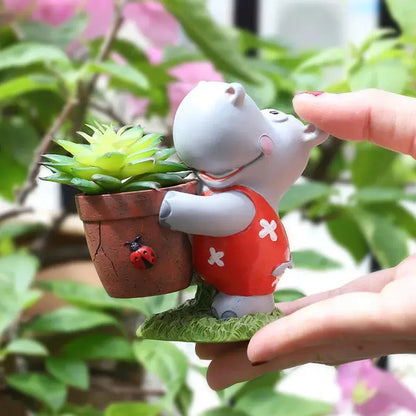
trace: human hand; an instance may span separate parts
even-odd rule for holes
[[[208,382],[213,389],[221,389],[238,382],[256,377],[263,374],[310,362],[314,362],[334,365],[356,360],[394,353],[416,352],[416,305],[413,298],[413,291],[416,287],[416,256],[412,256],[394,268],[367,275],[339,289],[308,297],[292,302],[277,305],[287,315],[258,331],[248,343],[228,344],[200,344],[195,347],[200,358],[212,360],[207,373]],[[347,94],[297,95],[294,100],[295,111],[305,120],[314,124],[319,128],[339,138],[355,140],[369,140],[383,147],[416,157],[416,99],[376,90],[368,90]]]

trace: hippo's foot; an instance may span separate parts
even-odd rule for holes
[[[242,317],[249,314],[256,313],[269,313],[275,309],[273,294],[257,296],[237,296],[229,295],[219,292],[215,297],[212,304],[212,312],[215,317],[224,321],[233,318]]]

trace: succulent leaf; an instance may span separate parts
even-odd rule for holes
[[[92,176],[101,172],[101,169],[97,167],[93,166],[83,166],[81,167],[72,167],[70,172],[74,177],[78,177],[82,179],[84,179],[91,180]]]
[[[46,162],[42,164],[47,167],[51,170],[56,172],[57,171],[72,175],[72,169],[75,167],[79,167],[79,164],[75,161],[77,160],[71,160],[70,162],[60,163],[50,162]]]
[[[56,154],[46,154],[42,155],[43,158],[52,162],[61,163],[71,163],[73,160],[73,158],[64,155]]]
[[[157,161],[153,167],[151,171],[150,169],[149,172],[159,172],[163,173],[170,172],[178,172],[183,171],[188,169],[185,165],[179,163],[168,161]]]
[[[154,167],[155,164],[154,159],[148,159],[146,160],[140,161],[132,163],[125,165],[121,172],[122,176],[128,178],[126,177],[137,176],[143,174],[147,172],[151,172]]]
[[[89,135],[86,133],[81,131],[77,131],[77,134],[84,138],[86,140],[91,144],[96,142],[96,138],[94,138],[94,136]]]
[[[101,194],[105,193],[105,192],[104,188],[103,188],[97,184],[95,182],[79,178],[72,178],[69,184],[75,187],[85,193],[90,194]]]
[[[117,141],[125,141],[141,139],[143,136],[144,129],[140,126],[130,127],[132,126],[123,126],[117,133],[118,137],[119,135],[119,140]]]
[[[120,171],[123,166],[127,156],[119,152],[107,152],[96,159],[94,164],[106,172],[112,174],[116,174]]]
[[[70,175],[62,173],[63,172],[58,172],[46,177],[41,178],[43,179],[42,180],[54,182],[71,185],[71,180],[73,179]]]
[[[126,163],[133,163],[136,161],[140,161],[146,158],[149,158],[156,154],[159,148],[155,147],[150,147],[152,148],[147,148],[129,155],[126,159]]]
[[[165,160],[167,159],[175,153],[176,151],[174,147],[170,147],[172,148],[168,148],[160,150],[157,152],[156,152],[155,156],[156,160]]]
[[[178,174],[158,173],[153,173],[149,174],[141,175],[138,179],[141,181],[148,181],[160,183],[159,184],[164,187],[167,186],[171,186],[183,183],[183,177]],[[190,173],[186,172],[186,176]]]
[[[112,176],[101,174],[94,174],[91,179],[97,184],[108,191],[115,192],[119,191],[122,185],[122,182],[118,179]]]
[[[150,146],[155,146],[161,142],[161,135],[159,134],[150,134],[143,136],[140,140],[129,148],[129,152],[134,153],[144,149]]]
[[[88,145],[84,144],[75,143],[67,140],[59,139],[60,140],[56,140],[56,143],[73,155],[76,156],[80,154],[88,153],[92,153]]]
[[[140,126],[125,126],[117,130],[111,124],[107,125],[96,123],[92,125],[86,125],[92,130],[91,134],[78,132],[89,144],[80,144],[65,140],[56,140],[57,144],[74,156],[46,154],[42,163],[50,169],[53,174],[43,179],[46,180],[69,184],[88,194],[148,189],[157,189],[161,186],[168,186],[182,183],[189,172],[184,165],[166,160],[176,152],[173,148],[165,149],[160,149],[161,135],[153,133],[143,136],[144,129]]]
[[[151,181],[134,181],[124,185],[121,189],[121,191],[125,192],[150,189],[158,190],[160,186],[161,185],[157,182]]]

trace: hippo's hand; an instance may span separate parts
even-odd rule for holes
[[[290,261],[283,263],[276,268],[272,273],[272,275],[278,277],[282,275],[287,269],[292,269],[293,267],[293,263],[292,258]]]
[[[190,234],[194,234],[216,236],[224,236],[234,234],[245,229],[250,223],[254,217],[255,213],[255,209],[252,201],[241,192],[224,192],[208,196],[195,195],[174,191],[168,191],[163,199],[159,213],[159,221],[161,225],[172,229]]]
[[[321,130],[314,125],[312,124],[308,124],[305,129],[303,138],[304,142],[311,146],[312,147],[317,146],[323,143],[329,136],[329,134]]]
[[[161,225],[167,228],[170,228],[171,226],[169,223],[168,219],[171,213],[171,204],[169,203],[169,199],[171,199],[175,197],[174,193],[175,194],[179,193],[176,191],[168,191],[165,196],[162,202],[159,213],[159,221]]]

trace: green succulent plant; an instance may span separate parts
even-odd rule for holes
[[[56,182],[70,185],[87,194],[98,194],[133,191],[170,186],[183,183],[185,177],[190,173],[185,165],[167,160],[171,156],[175,153],[175,148],[162,149],[159,145],[161,141],[161,134],[149,134],[143,135],[143,128],[139,126],[125,126],[116,131],[113,126],[96,123],[96,126],[87,125],[92,131],[92,135],[82,132],[78,132],[89,144],[80,144],[65,140],[56,140],[56,143],[72,155],[72,157],[58,154],[45,154],[43,164],[51,170],[52,175],[42,178],[43,180]]]

